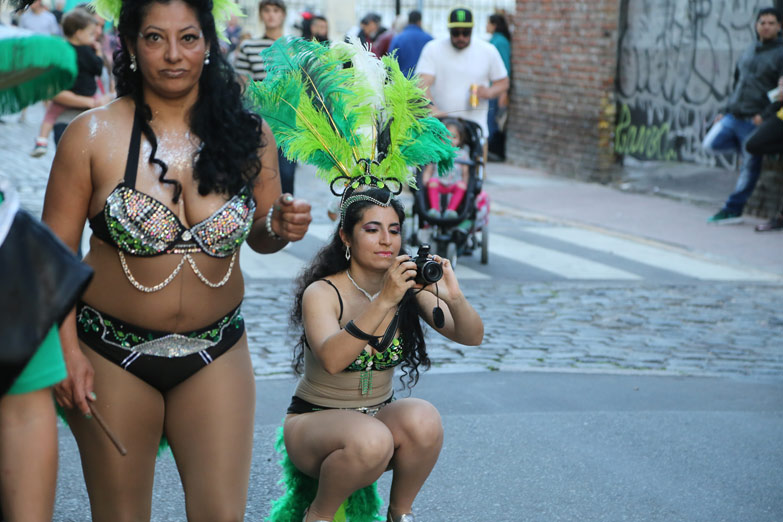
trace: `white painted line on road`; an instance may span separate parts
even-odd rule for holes
[[[322,224],[311,224],[308,229],[307,236],[313,236],[322,241],[326,242],[330,240],[333,234],[337,227],[337,223],[324,223]]]
[[[82,234],[80,245],[81,245],[82,255],[86,256],[90,249],[90,241],[92,234],[90,227],[85,227]]]
[[[630,260],[702,280],[736,281],[740,280],[763,281],[778,280],[777,276],[752,270],[744,270],[718,263],[700,259],[684,254],[589,230],[570,227],[525,227],[524,230],[538,235],[559,240],[590,249],[609,253]]]
[[[256,279],[292,279],[296,277],[304,264],[304,261],[293,255],[289,254],[283,250],[272,254],[260,254],[255,252],[248,245],[243,245],[240,250],[240,262],[242,270],[247,276]]]
[[[526,265],[561,276],[568,279],[613,280],[639,280],[643,277],[604,264],[592,261],[573,255],[553,250],[498,234],[492,233],[490,237],[489,246],[490,253],[502,256]]]

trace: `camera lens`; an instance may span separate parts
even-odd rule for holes
[[[442,278],[443,274],[442,266],[440,264],[433,261],[427,261],[422,267],[421,272],[422,278],[428,283],[433,283],[438,281]]]

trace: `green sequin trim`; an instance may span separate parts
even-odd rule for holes
[[[101,316],[94,310],[88,307],[83,307],[77,318],[77,322],[82,328],[84,332],[99,332],[104,331],[105,340],[123,347],[129,349],[146,342],[155,340],[156,336],[151,333],[141,336],[136,333],[123,331],[123,326]],[[227,326],[231,328],[240,328],[244,320],[241,311],[224,317],[211,328],[202,332],[196,331],[185,335],[189,338],[211,341],[214,345],[222,339],[221,331]]]

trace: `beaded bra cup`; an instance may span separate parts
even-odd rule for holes
[[[227,257],[234,253],[247,237],[252,226],[252,219],[256,206],[247,187],[228,201],[211,216],[188,229],[174,212],[155,198],[129,187],[123,181],[108,197],[102,214],[111,241],[119,249],[134,256],[154,256],[168,253],[195,252],[199,250],[213,257]],[[95,216],[90,223],[99,218]]]

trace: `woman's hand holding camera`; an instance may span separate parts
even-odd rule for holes
[[[388,305],[389,308],[397,306],[404,296],[407,290],[416,287],[415,280],[417,271],[416,265],[408,255],[399,255],[385,273],[382,288],[378,298],[384,305]]]
[[[437,255],[433,255],[429,257],[441,266],[443,274],[442,278],[435,283],[424,286],[424,290],[436,295],[447,303],[455,298],[461,297],[462,293],[452,266],[449,260]],[[436,294],[435,285],[438,286]]]

